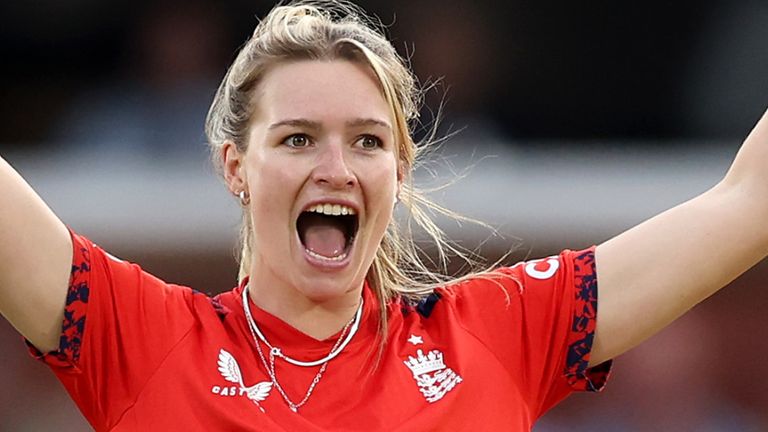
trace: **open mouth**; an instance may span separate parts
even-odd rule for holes
[[[309,255],[317,259],[328,261],[340,261],[347,257],[353,243],[358,227],[358,217],[353,208],[336,204],[316,204],[300,214],[297,220],[296,225],[300,241]]]

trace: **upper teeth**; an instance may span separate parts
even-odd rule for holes
[[[310,207],[307,211],[314,212],[322,214],[335,216],[342,215],[352,215],[356,214],[355,210],[349,207],[343,205],[335,204],[330,204],[326,203],[324,204],[317,204]]]

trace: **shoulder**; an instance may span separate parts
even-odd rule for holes
[[[502,266],[486,272],[477,273],[459,278],[441,287],[437,288],[431,293],[410,304],[414,311],[427,318],[442,309],[451,309],[456,313],[474,315],[493,310],[506,310],[539,304],[544,308],[547,302],[559,302],[571,291],[594,293],[596,289],[596,280],[594,257],[594,247],[579,251],[565,250],[556,255],[537,259],[522,261],[510,266]]]
[[[458,315],[474,315],[481,312],[472,310],[478,308],[483,309],[487,306],[504,308],[509,305],[512,297],[520,294],[523,290],[523,282],[520,268],[516,267],[501,267],[487,272],[469,275],[455,280],[436,288],[429,293],[415,299],[399,298],[395,301],[393,306],[398,307],[404,315],[416,315],[422,320],[427,320],[431,322],[456,319]]]
[[[75,249],[72,266],[72,274],[70,282],[70,296],[91,304],[104,304],[104,307],[96,307],[97,311],[102,309],[106,312],[116,311],[122,314],[133,312],[142,316],[158,317],[164,315],[190,314],[194,315],[209,311],[224,314],[219,298],[188,286],[170,283],[143,269],[139,264],[114,256],[87,238],[73,233]]]

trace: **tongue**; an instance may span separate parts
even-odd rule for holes
[[[343,253],[346,245],[346,241],[345,234],[341,227],[337,224],[318,221],[308,225],[304,234],[304,243],[306,248],[313,252],[326,257],[337,257]]]

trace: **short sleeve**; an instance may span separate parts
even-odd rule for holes
[[[142,270],[138,265],[123,261],[110,255],[84,237],[71,232],[73,245],[73,259],[59,346],[55,352],[42,353],[28,343],[31,354],[51,367],[86,417],[96,429],[107,429],[116,422],[125,410],[131,406],[147,381],[176,343],[180,341],[193,325],[191,289],[167,284]]]
[[[523,262],[511,267],[502,268],[488,275],[465,282],[447,291],[463,327],[477,338],[498,357],[512,375],[529,407],[534,420],[573,391],[600,391],[607,380],[611,362],[588,369],[597,318],[598,290],[593,247],[582,251],[565,251],[558,255],[539,260]]]

